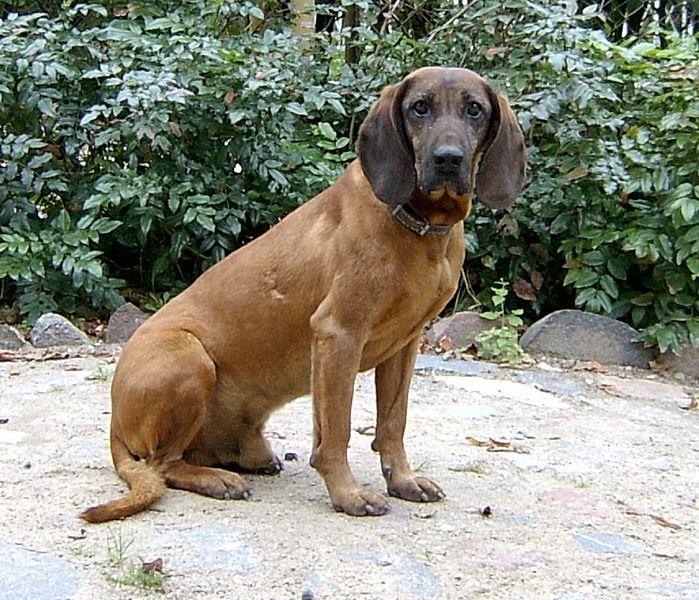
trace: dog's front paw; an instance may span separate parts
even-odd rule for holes
[[[429,479],[421,476],[414,475],[410,477],[398,478],[391,478],[387,486],[387,491],[390,496],[397,497],[406,500],[418,502],[432,502],[441,500],[446,497],[440,486]]]
[[[334,509],[339,512],[343,512],[352,516],[379,516],[385,514],[389,509],[389,505],[386,499],[381,495],[368,488],[362,487],[352,489],[335,494],[332,498],[332,504]]]

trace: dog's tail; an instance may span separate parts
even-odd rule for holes
[[[128,485],[131,490],[126,495],[113,501],[86,509],[79,517],[90,523],[100,523],[116,519],[124,518],[145,510],[158,500],[166,492],[166,484],[163,475],[143,460],[136,460],[121,440],[114,435],[111,440],[113,461],[118,474]]]

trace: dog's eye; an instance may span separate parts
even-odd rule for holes
[[[418,100],[413,104],[412,108],[415,114],[420,117],[423,117],[429,113],[429,107],[426,101],[422,100]]]
[[[466,107],[466,111],[468,116],[472,118],[478,118],[482,113],[482,107],[479,103],[475,102],[469,102]]]

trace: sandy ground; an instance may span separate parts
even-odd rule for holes
[[[699,410],[681,409],[699,394],[699,387],[643,372],[623,373],[621,378],[587,371],[495,368],[476,376],[422,370],[413,381],[407,445],[414,466],[443,485],[448,499],[431,505],[392,500],[390,514],[379,518],[353,518],[333,512],[321,480],[308,465],[311,434],[311,402],[303,397],[273,416],[267,431],[278,454],[296,453],[279,477],[251,477],[253,496],[247,501],[219,501],[172,489],[149,511],[117,523],[89,526],[76,517],[82,508],[120,495],[125,488],[112,469],[108,447],[109,385],[115,365],[115,353],[58,360],[0,362],[0,599],[250,598],[255,599],[433,598],[554,599],[699,598]],[[370,451],[371,436],[353,432],[349,457],[357,479],[383,492],[378,456]],[[374,422],[372,378],[368,373],[357,380],[352,427],[370,427]],[[139,586],[140,565],[161,558],[164,581],[153,589]],[[491,438],[510,446],[475,445]]]

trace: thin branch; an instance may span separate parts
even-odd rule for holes
[[[451,17],[442,25],[431,32],[426,41],[426,44],[430,44],[436,36],[465,14],[472,7],[473,3],[470,3],[465,6],[456,13]]]
[[[382,24],[380,31],[380,35],[384,35],[388,26],[389,21],[394,17],[395,12],[401,3],[402,0],[396,0],[396,1],[391,8],[389,3],[389,12],[387,17]]]

